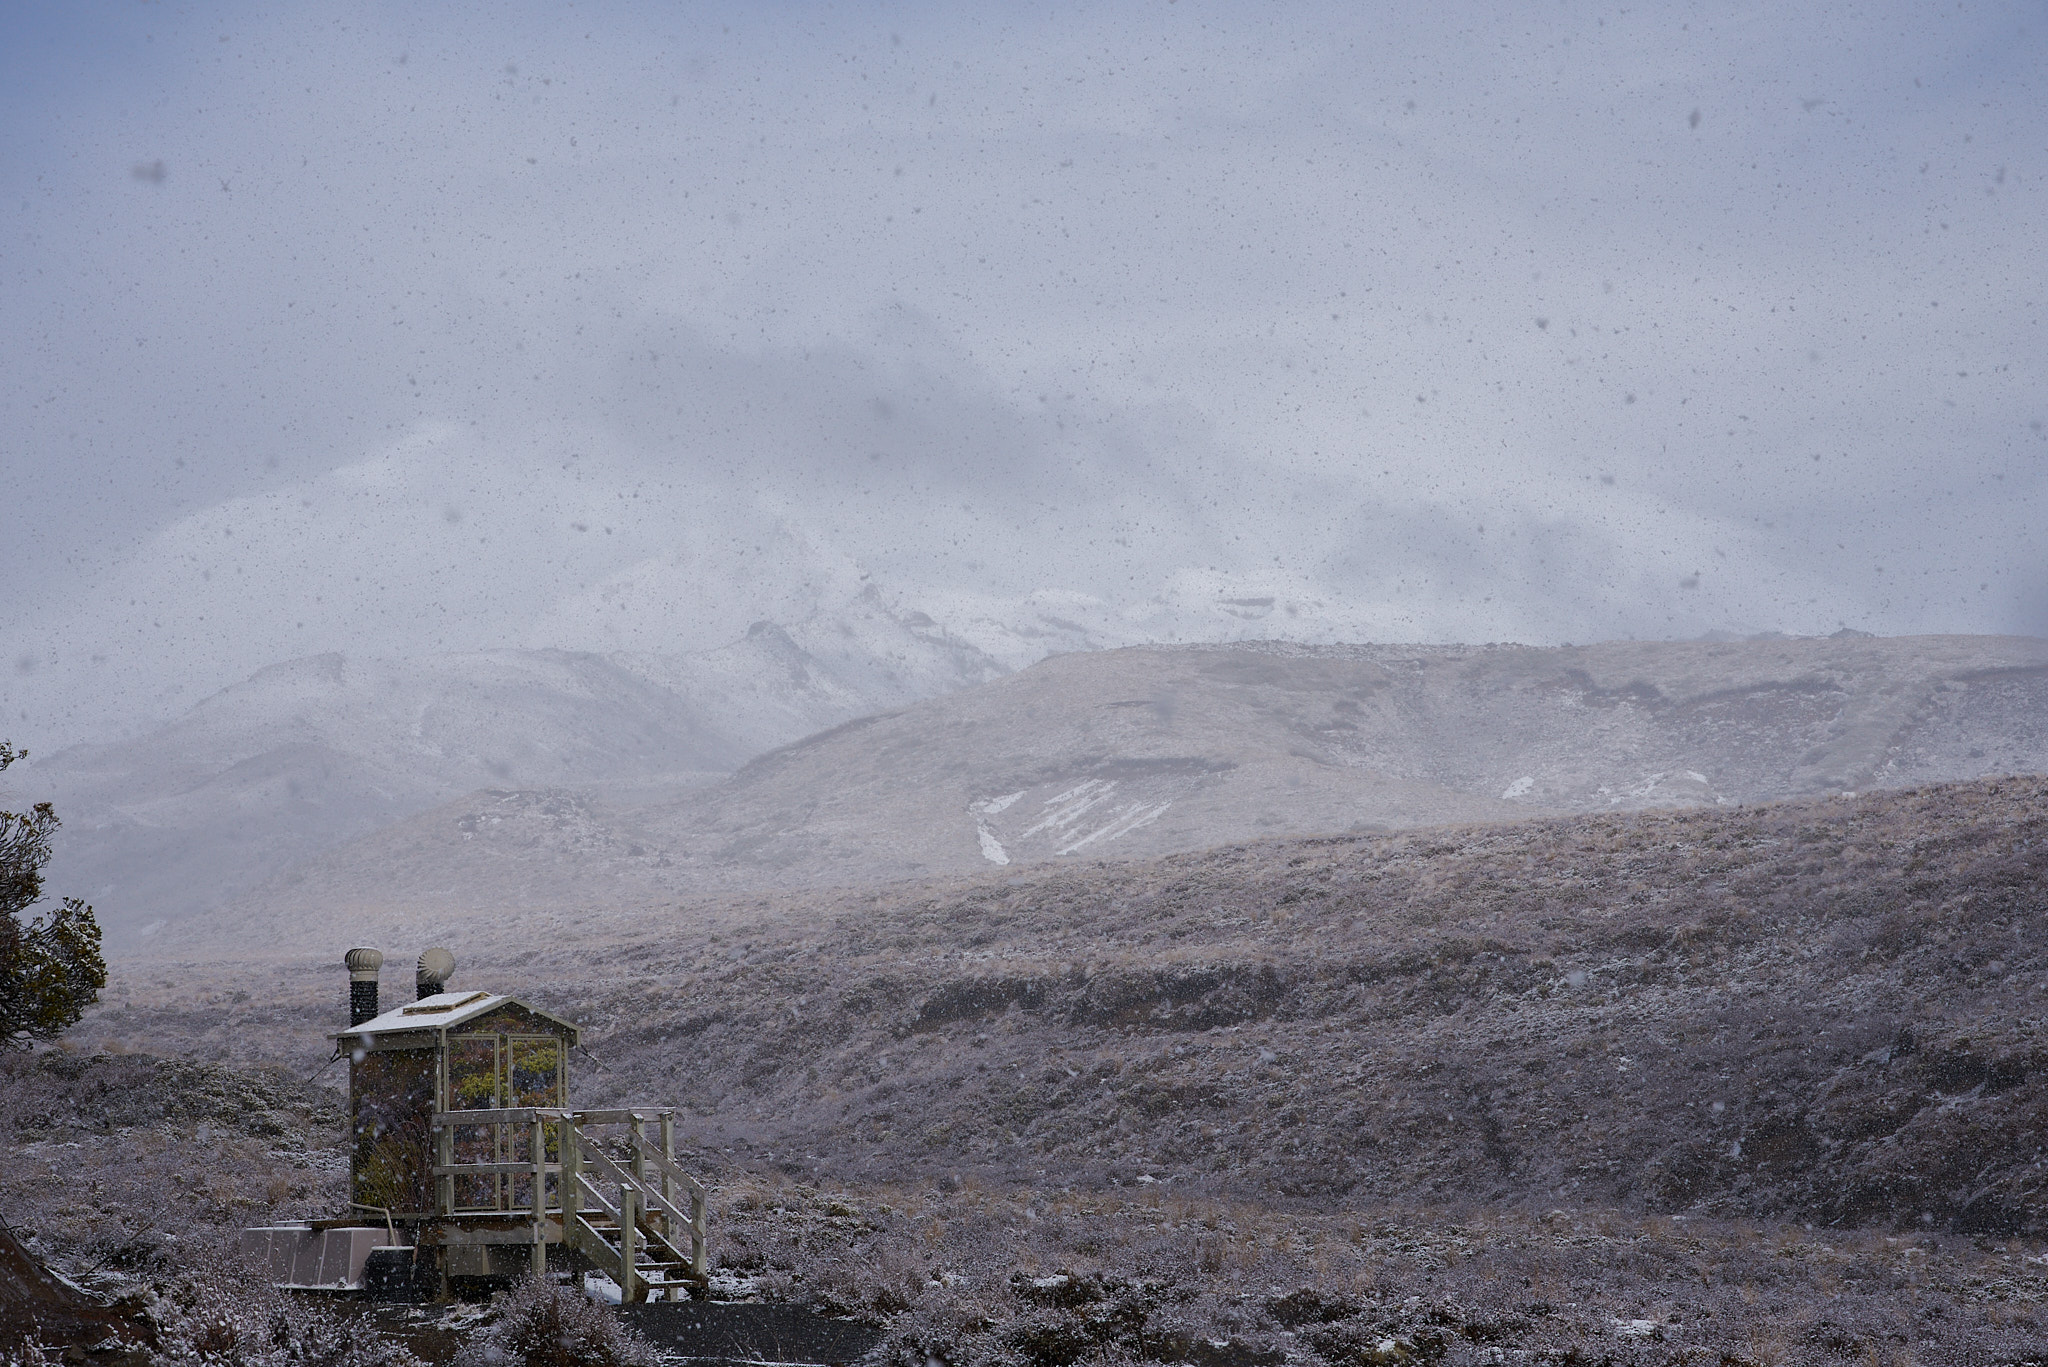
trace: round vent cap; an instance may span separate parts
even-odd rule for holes
[[[425,951],[419,958],[417,970],[417,981],[422,984],[443,984],[452,976],[455,966],[454,956],[446,949],[437,947]]]

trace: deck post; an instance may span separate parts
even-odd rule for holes
[[[637,1272],[637,1252],[639,1205],[639,1191],[629,1186],[623,1186],[620,1193],[619,1219],[621,1262],[621,1298],[623,1303],[640,1303],[645,1295],[638,1287],[640,1278]]]
[[[544,1236],[544,1225],[546,1209],[545,1194],[545,1121],[536,1113],[531,1121],[530,1144],[532,1171],[530,1200],[531,1206],[533,1243],[531,1255],[531,1269],[538,1276],[546,1273],[546,1244]]]
[[[691,1252],[693,1276],[701,1283],[705,1282],[707,1275],[706,1237],[707,1227],[706,1192],[700,1183],[692,1186],[691,1203]]]
[[[455,1209],[455,1179],[452,1173],[444,1172],[436,1181],[439,1214],[444,1218],[452,1217]],[[453,1125],[445,1122],[437,1127],[435,1138],[436,1162],[445,1169],[453,1164],[454,1158],[453,1147]]]
[[[635,1182],[645,1186],[645,1158],[641,1145],[645,1138],[644,1119],[638,1111],[630,1111],[629,1129],[632,1141],[629,1163],[629,1168]]]
[[[673,1217],[669,1212],[674,1208],[675,1190],[672,1176],[674,1161],[674,1113],[672,1109],[664,1109],[659,1114],[659,1129],[662,1155],[665,1161],[661,1173],[661,1192],[665,1205],[662,1215],[662,1231],[672,1243],[676,1234]]]
[[[559,1202],[562,1214],[563,1243],[570,1249],[579,1248],[581,1243],[579,1231],[582,1158],[575,1114],[565,1111],[560,1120],[559,1141],[561,1160],[559,1182]]]

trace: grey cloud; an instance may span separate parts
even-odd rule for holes
[[[42,662],[9,675],[12,724],[84,729],[158,711],[285,655],[710,638],[860,576],[973,621],[1057,600],[1109,632],[1237,630],[1197,600],[1274,597],[1274,630],[1537,640],[1738,630],[2040,630],[2028,549],[2043,510],[2038,275],[2045,209],[2023,5],[1928,15],[1787,11],[1224,10],[1183,3],[1065,15],[936,13],[878,28],[860,17],[622,10],[589,40],[539,10],[497,23],[458,9],[368,11],[344,29],[303,11],[248,10],[228,47],[165,20],[151,53],[71,95],[10,107],[28,153],[0,170],[24,242],[1,297],[0,462],[19,497],[20,531],[0,539],[0,659]]]

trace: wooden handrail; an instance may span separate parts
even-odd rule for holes
[[[633,1180],[630,1175],[599,1150],[586,1139],[582,1155],[585,1163],[593,1166],[620,1186],[622,1190],[635,1188],[641,1185]]]
[[[432,1116],[432,1124],[436,1127],[468,1125],[499,1125],[515,1123],[530,1124],[537,1118],[558,1119],[574,1113],[542,1108],[498,1108],[437,1112]]]
[[[645,1156],[671,1177],[685,1185],[694,1194],[702,1194],[705,1190],[700,1182],[680,1167],[651,1140],[644,1135],[635,1134],[632,1139]]]
[[[686,1268],[700,1282],[707,1277],[707,1191],[701,1182],[674,1162],[674,1108],[581,1110],[555,1107],[507,1107],[432,1113],[435,1157],[431,1167],[441,1217],[529,1216],[536,1231],[552,1220],[560,1222],[562,1242],[583,1252],[619,1283],[627,1300],[637,1300],[647,1285],[637,1266],[641,1247],[658,1266]],[[507,1141],[531,1153],[527,1160],[455,1162],[455,1131],[471,1125],[501,1131],[489,1146],[501,1153]],[[486,1205],[457,1207],[458,1179],[492,1179],[493,1199]],[[524,1177],[533,1182],[526,1199],[513,1204],[512,1177]],[[556,1126],[560,1162],[545,1162],[549,1125]],[[624,1126],[627,1132],[601,1142],[589,1127]],[[593,1177],[617,1188],[618,1204],[609,1199]],[[515,1137],[501,1133],[506,1126],[520,1126],[527,1134]],[[544,1267],[544,1250],[536,1242],[535,1269]],[[650,1122],[659,1122],[659,1144],[646,1132]],[[616,1159],[604,1146],[623,1142],[622,1155]],[[554,1203],[548,1201],[547,1184],[554,1177]],[[592,1221],[607,1218],[613,1228],[604,1230]]]
[[[673,1108],[642,1110],[619,1109],[593,1110],[547,1107],[520,1107],[459,1110],[432,1113],[433,1126],[486,1124],[530,1123],[536,1118],[554,1121],[566,1120],[578,1126],[626,1124],[659,1120],[664,1114],[674,1116]]]
[[[618,1255],[600,1231],[580,1216],[575,1219],[576,1236],[573,1241],[575,1246],[598,1265],[599,1270],[611,1276],[614,1282],[623,1287],[625,1283],[620,1268]]]
[[[480,1176],[501,1174],[530,1175],[535,1171],[534,1164],[530,1161],[435,1164],[432,1170],[434,1176],[453,1175],[476,1175]],[[561,1169],[559,1164],[549,1163],[542,1165],[542,1175],[556,1175]]]
[[[621,1186],[622,1201],[627,1192],[639,1193],[635,1203],[644,1200],[643,1214],[648,1208],[658,1209],[689,1230],[690,1251],[686,1252],[672,1239],[673,1229],[651,1232],[677,1259],[688,1264],[696,1277],[705,1276],[706,1250],[704,1221],[705,1205],[701,1186],[694,1192],[690,1210],[686,1212],[657,1189],[632,1180],[627,1173],[591,1143],[588,1136],[579,1136],[582,1160]],[[611,1211],[623,1228],[625,1218],[621,1211]],[[653,1157],[662,1162],[658,1153]]]
[[[573,1112],[579,1124],[630,1124],[636,1121],[658,1120],[663,1111],[659,1109],[642,1110],[624,1109],[588,1110]],[[674,1108],[666,1108],[671,1115]]]
[[[617,1222],[620,1218],[620,1212],[587,1177],[579,1173],[577,1177],[578,1195],[587,1199]]]

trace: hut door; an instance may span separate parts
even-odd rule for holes
[[[503,1107],[503,1066],[500,1039],[497,1035],[471,1035],[452,1038],[448,1046],[448,1089],[450,1110],[489,1110]],[[453,1137],[456,1163],[501,1162],[501,1125],[467,1125],[456,1127]],[[458,1209],[473,1210],[505,1209],[505,1185],[500,1175],[459,1177],[456,1181],[455,1203]]]

